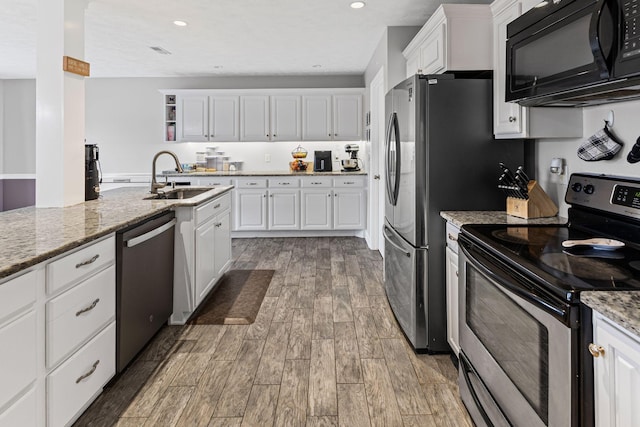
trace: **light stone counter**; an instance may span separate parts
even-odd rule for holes
[[[599,292],[581,292],[580,297],[581,301],[591,308],[612,320],[632,333],[640,337],[640,292],[636,291],[620,291],[610,292],[603,291]]]
[[[41,208],[29,207],[0,213],[0,279],[32,266],[103,236],[115,232],[177,206],[193,206],[230,191],[233,186],[226,186],[212,189],[193,198],[181,200],[145,200],[149,195],[148,187],[133,187],[116,189],[103,193],[99,199],[63,208]]]
[[[307,176],[336,176],[359,175],[367,175],[367,172],[362,170],[358,171],[342,172],[344,171],[320,172],[314,172],[312,169],[304,172],[295,172],[290,170],[274,171],[236,171],[204,172],[188,172],[180,173],[172,171],[162,171],[163,176],[179,177],[198,176],[213,176],[217,177],[221,176],[230,177],[241,177],[264,176],[298,176],[302,177]]]
[[[459,227],[466,224],[497,224],[520,225],[562,225],[567,223],[567,218],[557,216],[544,218],[530,219],[525,219],[505,214],[507,211],[441,211],[440,214],[441,217]]]

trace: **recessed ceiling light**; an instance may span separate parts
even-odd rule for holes
[[[355,9],[359,9],[364,7],[365,6],[365,2],[361,1],[355,1],[350,4],[351,9],[352,8]]]
[[[180,26],[183,27],[188,25],[187,22],[179,20],[174,21],[173,22],[176,26]]]

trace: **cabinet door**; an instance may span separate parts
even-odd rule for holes
[[[299,190],[284,190],[278,189],[269,191],[269,230],[295,230],[300,228],[300,211]]]
[[[362,95],[334,95],[333,100],[333,139],[342,141],[351,140],[362,140]]]
[[[189,95],[178,97],[178,106],[177,110],[178,118],[178,140],[184,142],[199,142],[208,141],[209,129],[209,125],[208,121],[209,117],[209,103],[208,96],[204,95]]]
[[[604,349],[604,353],[600,357],[594,358],[595,415],[597,426],[609,426],[616,427],[640,425],[640,405],[638,405],[638,392],[640,388],[640,342],[637,337],[633,337],[614,326],[594,312],[594,323],[593,327],[594,343]]]
[[[8,402],[31,383],[36,380],[38,363],[37,354],[38,350],[37,339],[37,321],[35,311],[31,310],[0,328],[0,345],[3,350],[0,354],[0,378],[2,378],[2,385],[0,389],[0,408]]]
[[[446,65],[445,51],[446,37],[446,25],[444,21],[438,24],[421,45],[419,48],[420,54],[420,67],[423,74],[433,74],[438,73],[444,70]]]
[[[239,96],[212,96],[210,99],[210,129],[209,140],[226,142],[239,140],[239,131],[240,127],[239,122],[240,113],[239,104]]]
[[[446,302],[447,324],[447,339],[456,357],[460,351],[459,340],[458,311],[458,254],[448,247],[446,249]]]
[[[332,109],[332,100],[331,95],[307,95],[302,97],[302,109],[303,119],[302,128],[303,131],[302,140],[315,140],[320,141],[332,139],[331,113]]]
[[[269,96],[254,95],[256,96],[242,96],[240,99],[241,106],[240,117],[240,139],[243,141],[270,141],[269,120]]]
[[[301,193],[301,230],[328,230],[332,229],[332,192],[329,187],[324,189],[315,189],[303,190]]]
[[[333,206],[334,212],[334,229],[350,230],[361,229],[365,228],[365,201],[365,192],[361,189],[335,189]]]
[[[302,136],[301,103],[301,97],[292,95],[270,96],[270,105],[272,140],[277,141],[299,141]]]
[[[504,138],[522,138],[526,137],[526,129],[524,121],[526,110],[518,104],[505,102],[506,76],[506,36],[507,24],[519,16],[520,16],[521,4],[518,2],[496,14],[494,18],[494,36],[493,34],[494,68],[493,92],[494,100],[494,133],[496,137],[501,136]]]
[[[236,190],[235,197],[235,213],[234,230],[240,231],[249,230],[267,230],[267,224],[266,190]]]
[[[195,232],[195,300],[196,306],[199,305],[214,284],[216,277],[216,270],[214,254],[215,248],[215,218],[212,219],[198,227]]]
[[[214,245],[214,261],[216,276],[219,278],[224,272],[231,259],[230,214],[230,210],[225,211],[215,218]]]

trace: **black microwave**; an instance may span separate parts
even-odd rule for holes
[[[506,101],[514,101],[526,106],[584,106],[640,98],[640,29],[637,24],[640,19],[640,0],[545,0],[507,25],[506,60]]]

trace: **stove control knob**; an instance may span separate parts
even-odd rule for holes
[[[584,187],[584,192],[587,194],[593,194],[595,189],[593,185],[589,184]]]
[[[571,186],[572,190],[576,192],[580,192],[582,189],[582,184],[578,182],[576,182]]]

